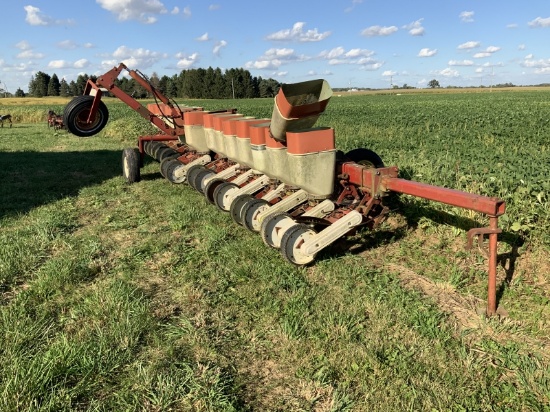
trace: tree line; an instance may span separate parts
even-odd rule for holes
[[[266,79],[252,76],[249,71],[241,68],[228,69],[223,72],[220,68],[209,67],[207,70],[202,68],[182,70],[179,74],[175,74],[171,76],[164,75],[160,77],[154,72],[149,76],[145,76],[149,83],[167,97],[172,98],[186,98],[209,99],[275,97],[281,84],[272,78]],[[82,74],[75,79],[68,82],[64,79],[60,80],[55,73],[50,75],[39,70],[30,80],[27,95],[19,88],[15,93],[16,97],[30,96],[34,97],[57,96],[65,97],[82,95],[88,80],[97,81],[97,76]],[[148,91],[132,78],[120,77],[115,80],[115,85],[134,98],[143,98],[152,97]]]

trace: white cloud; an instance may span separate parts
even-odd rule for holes
[[[80,59],[75,62],[74,61],[73,67],[78,69],[82,69],[90,66],[90,62],[86,59]]]
[[[23,40],[19,42],[15,45],[15,47],[20,49],[21,50],[27,50],[32,48],[30,44],[25,40]]]
[[[506,27],[506,28],[511,29],[515,29],[519,27],[518,24],[514,23],[510,23],[512,24],[508,24]]]
[[[382,74],[382,76],[387,77],[393,76],[397,75],[397,72],[389,70],[388,71],[384,71]]]
[[[526,45],[525,44],[522,44],[518,45],[518,50],[519,50],[521,51],[526,49]]]
[[[31,50],[25,50],[15,56],[19,59],[42,59],[45,55],[42,53],[34,52]]]
[[[458,48],[459,49],[463,50],[463,49],[467,50],[479,47],[482,44],[478,41],[470,41],[459,45]]]
[[[454,60],[452,60],[448,62],[449,67],[450,66],[471,66],[475,63],[473,61],[469,60],[464,60],[460,61]]]
[[[348,13],[352,11],[357,5],[362,4],[364,0],[352,0],[351,4],[352,5],[348,7],[343,11],[347,13]]]
[[[550,17],[546,18],[545,18],[538,17],[533,20],[529,22],[528,21],[528,26],[533,28],[542,27],[550,27]]]
[[[56,20],[46,14],[42,13],[40,9],[31,5],[23,6],[26,13],[25,21],[29,24],[33,26],[38,26],[61,25],[73,25],[74,21],[70,19],[68,20]]]
[[[183,14],[186,18],[190,18],[192,14],[191,10],[189,6],[186,6],[183,10]]]
[[[116,15],[117,19],[120,21],[136,20],[146,24],[151,24],[157,21],[156,15],[167,13],[167,10],[163,4],[163,3],[158,0],[95,0],[103,8]]]
[[[437,54],[437,49],[434,49],[424,48],[420,50],[417,56],[420,57],[431,57]]]
[[[250,69],[263,69],[277,70],[282,65],[292,62],[309,60],[309,58],[303,55],[296,55],[294,49],[286,48],[272,48],[267,51],[255,61],[250,61],[245,64],[245,68]]]
[[[488,48],[487,46],[486,52],[490,53],[494,53],[500,50],[502,48],[495,46],[489,46]]]
[[[60,69],[67,68],[71,67],[71,64],[68,62],[64,60],[53,60],[48,63],[48,68],[55,69]]]
[[[425,29],[422,25],[423,18],[420,19],[407,25],[403,26],[404,29],[409,30],[409,34],[413,36],[421,36],[425,33]]]
[[[176,6],[172,9],[171,14],[173,15],[177,15],[180,11],[179,7]]]
[[[534,55],[533,54],[529,54],[526,56],[525,57],[526,60],[530,60],[534,58]]]
[[[196,38],[197,41],[204,42],[210,40],[208,33],[207,32],[202,35]]]
[[[458,71],[453,69],[447,68],[439,71],[435,71],[434,73],[445,77],[459,77],[460,75]]]
[[[75,49],[78,47],[76,43],[71,40],[66,40],[62,41],[57,44],[60,48],[69,50],[70,49]]]
[[[329,31],[323,33],[319,33],[317,29],[308,30],[304,32],[305,22],[296,22],[291,29],[284,29],[277,32],[271,34],[267,36],[267,40],[278,41],[287,41],[310,42],[315,42],[320,41],[330,36],[331,32]]]
[[[213,54],[218,56],[221,50],[221,49],[227,46],[227,42],[223,40],[217,42],[213,49]]]
[[[354,48],[347,51],[342,46],[323,51],[318,56],[319,58],[328,60],[328,65],[337,65],[348,64],[359,65],[361,69],[368,70],[375,70],[379,68],[383,65],[383,62],[378,61],[373,58],[374,52],[367,49]]]
[[[93,48],[95,47],[94,44],[88,42],[88,43],[83,44],[83,47],[86,48]]]
[[[474,21],[473,16],[474,16],[474,12],[472,11],[462,11],[459,16],[461,20],[461,21],[469,23]]]
[[[167,54],[152,51],[142,48],[134,49],[123,46],[118,47],[111,56],[119,62],[123,62],[129,67],[133,69],[147,69],[163,58],[167,57]]]
[[[209,5],[208,9],[211,11],[218,10],[220,7],[220,5],[216,4],[213,4]]]
[[[180,69],[187,69],[194,65],[194,64],[198,62],[199,58],[199,54],[195,52],[190,55],[187,55],[183,53],[179,53],[175,56],[179,59],[176,65]]]
[[[488,52],[478,52],[473,55],[474,58],[483,58],[490,57],[492,54]]]
[[[34,26],[38,26],[43,25],[43,26],[48,25],[52,23],[52,19],[41,12],[39,8],[29,5],[23,7],[27,15],[26,16],[25,21],[29,24]]]
[[[521,65],[528,68],[545,69],[550,68],[550,59],[545,59],[547,60],[541,59],[538,60],[526,59]]]
[[[376,26],[371,26],[361,31],[361,35],[368,37],[385,36],[391,35],[392,34],[399,30],[396,26],[382,26],[374,25]]]

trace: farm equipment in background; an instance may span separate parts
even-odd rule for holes
[[[48,113],[47,117],[47,121],[48,127],[50,127],[54,129],[55,130],[59,130],[64,128],[63,117],[64,116],[56,114],[53,110],[49,110]]]
[[[227,212],[236,223],[260,235],[266,245],[280,249],[283,258],[298,266],[312,263],[320,251],[360,227],[374,229],[384,221],[390,211],[384,201],[390,193],[402,193],[478,212],[489,216],[489,227],[471,229],[467,234],[469,248],[477,235],[480,244],[488,235],[488,292],[487,313],[492,316],[496,311],[496,278],[498,219],[505,211],[505,204],[502,200],[398,178],[397,166],[387,167],[376,153],[368,149],[358,148],[345,153],[336,149],[334,129],[327,127],[314,127],[317,119],[324,112],[333,92],[325,80],[315,80],[294,84],[283,84],[275,98],[271,119],[259,119],[245,116],[232,109],[217,111],[205,111],[200,108],[180,108],[152,86],[143,75],[120,64],[93,82],[88,81],[84,94],[69,102],[64,112],[64,122],[69,131],[78,136],[88,137],[98,133],[107,123],[109,111],[101,99],[103,87],[124,102],[159,129],[159,134],[139,137],[137,148],[125,148],[122,155],[123,174],[128,184],[139,181],[145,153],[160,162],[160,173],[172,183],[187,183],[222,211]],[[130,76],[152,94],[156,102],[145,107],[115,85],[114,81],[122,70],[128,70]]]

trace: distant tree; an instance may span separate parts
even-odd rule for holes
[[[72,81],[69,84],[69,95],[72,96],[76,96],[78,95],[77,90],[76,83],[74,80],[70,80]]]
[[[441,87],[439,83],[436,79],[433,79],[428,82],[428,87],[433,88],[439,88]]]
[[[56,74],[54,73],[51,77],[49,82],[48,84],[47,95],[50,96],[59,96],[60,94],[60,82]]]
[[[48,89],[48,85],[50,81],[51,77],[47,74],[43,72],[39,71],[32,77],[29,86],[29,94],[34,97],[42,97],[47,96]]]
[[[59,95],[63,97],[66,97],[71,96],[69,85],[65,79],[63,78],[60,82]]]
[[[25,95],[24,91],[20,88],[18,88],[15,93],[15,97],[25,97]]]
[[[268,97],[274,97],[278,92],[280,85],[280,83],[271,78],[269,79],[264,79],[260,78],[259,83],[259,97],[265,98]]]

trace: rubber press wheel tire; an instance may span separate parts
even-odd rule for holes
[[[254,198],[251,194],[241,194],[236,197],[232,203],[229,210],[231,217],[236,224],[242,225],[242,211],[246,203],[250,200]]]
[[[140,156],[139,151],[133,148],[125,148],[122,153],[122,165],[123,175],[127,183],[132,184],[140,181]]]
[[[224,182],[216,187],[213,192],[213,197],[214,203],[220,210],[228,213],[230,209],[230,205],[225,204],[225,195],[234,189],[238,189],[240,187],[234,183],[228,182]]]
[[[241,218],[243,226],[249,230],[253,232],[259,232],[261,225],[256,219],[259,213],[267,209],[272,206],[266,200],[254,198],[249,200],[243,205],[241,213]]]
[[[84,95],[75,97],[65,108],[63,116],[63,121],[69,132],[80,137],[89,137],[97,134],[104,128],[108,120],[109,116],[108,110],[105,104],[100,100],[98,105],[98,109],[95,117],[89,125],[87,121],[92,105],[95,96]]]
[[[201,164],[197,164],[190,167],[187,171],[187,182],[190,186],[196,190],[196,188],[194,185],[194,180],[196,176],[197,173],[205,168],[205,166]]]
[[[303,254],[300,248],[303,243],[312,237],[316,235],[315,231],[307,226],[302,224],[299,224],[292,227],[285,232],[281,239],[281,243],[280,248],[283,258],[294,265],[301,266],[308,265],[314,261],[316,255],[307,255]]]
[[[193,182],[193,186],[199,193],[204,194],[205,186],[203,183],[206,177],[207,177],[215,173],[215,172],[207,168],[201,170],[196,174]]]
[[[362,148],[358,148],[350,151],[345,154],[345,158],[358,164],[370,168],[380,168],[384,167],[383,161],[378,154],[371,150]]]

